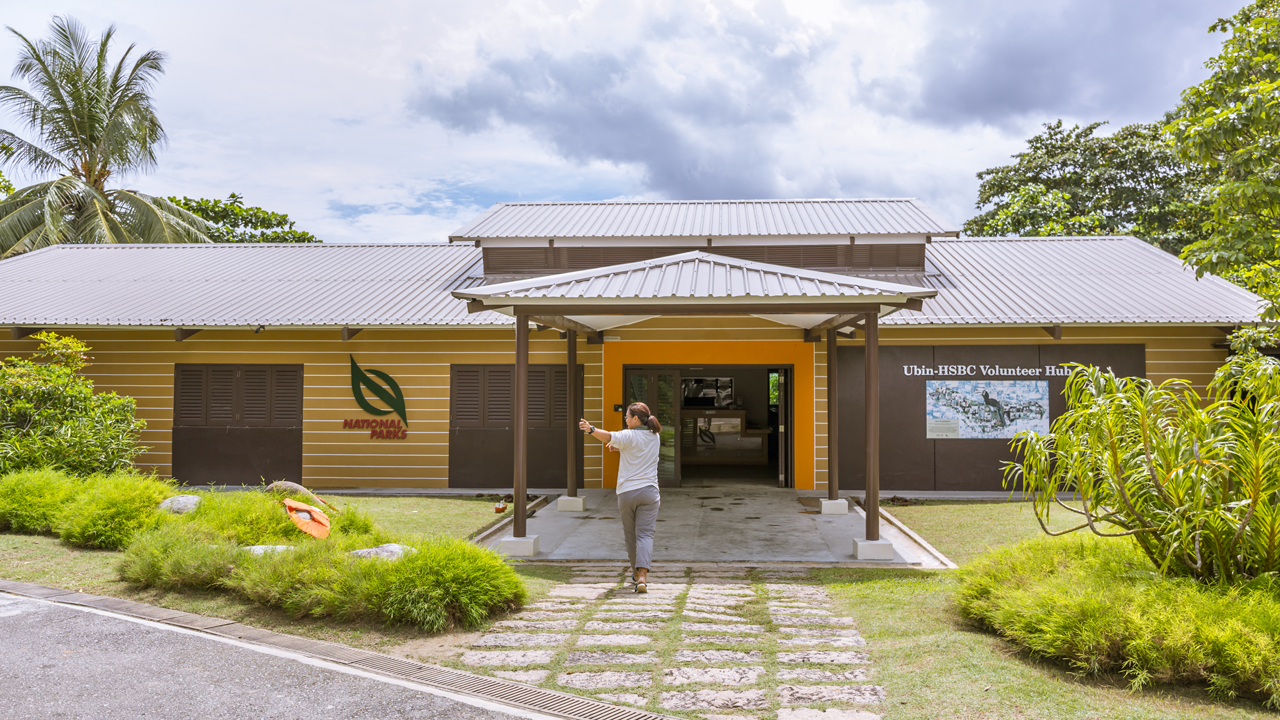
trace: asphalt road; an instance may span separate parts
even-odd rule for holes
[[[456,718],[462,720],[509,720],[516,717],[396,684],[273,655],[199,635],[163,629],[115,617],[0,593],[0,718],[223,718],[342,719]]]

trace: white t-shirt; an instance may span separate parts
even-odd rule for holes
[[[620,460],[616,492],[620,493],[633,491],[649,486],[658,487],[657,463],[659,459],[660,435],[643,426],[639,428],[611,432],[609,443],[620,452]]]

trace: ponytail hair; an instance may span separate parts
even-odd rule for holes
[[[660,433],[662,428],[657,418],[651,414],[647,405],[643,403],[637,402],[632,404],[627,408],[627,413],[636,418],[654,434]]]

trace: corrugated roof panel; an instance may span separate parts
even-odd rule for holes
[[[485,214],[451,234],[450,239],[591,237],[612,238],[637,237],[709,237],[888,234],[941,235],[958,234],[958,228],[941,220],[917,199],[828,200],[684,201],[641,202],[621,201],[545,203],[506,203],[493,206]]]

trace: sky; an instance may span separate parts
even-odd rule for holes
[[[224,198],[235,191],[253,205],[288,214],[300,228],[333,242],[439,242],[495,202],[625,199],[919,198],[957,226],[974,214],[978,171],[1006,163],[1045,122],[1154,122],[1177,104],[1180,92],[1208,76],[1203,63],[1219,50],[1224,35],[1206,32],[1213,20],[1237,12],[1243,0],[827,0],[744,2],[395,1],[333,2],[100,0],[55,2],[6,3],[0,22],[34,40],[45,36],[52,15],[74,16],[96,34],[115,23],[119,53],[130,44],[167,53],[166,72],[154,95],[168,138],[155,171],[121,178],[120,184],[150,194]],[[18,39],[7,32],[0,40],[0,85],[18,53]],[[0,127],[32,137],[14,117],[2,116]],[[5,169],[17,185],[39,179]]]

